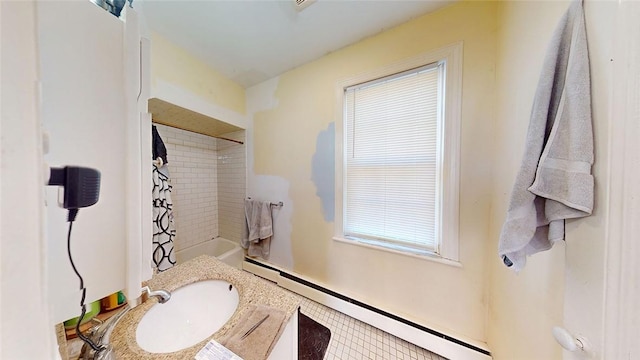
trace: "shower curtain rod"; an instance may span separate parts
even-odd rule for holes
[[[211,136],[213,137],[217,139],[218,139],[234,142],[240,144],[244,144],[244,142],[237,140],[227,138],[223,137],[215,136]]]

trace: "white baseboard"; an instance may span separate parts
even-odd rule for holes
[[[428,332],[388,316],[342,299],[331,294],[307,285],[303,283],[280,274],[285,273],[308,282],[313,282],[290,271],[279,270],[270,264],[265,264],[267,268],[244,260],[243,269],[276,283],[280,286],[347,315],[373,326],[430,351],[452,360],[489,360],[492,356],[485,354],[489,352],[486,344],[471,340],[461,340],[448,335],[444,337]],[[323,289],[327,287],[318,285]]]
[[[277,283],[280,277],[280,271],[274,269],[274,270],[269,269],[243,260],[242,269],[252,273],[273,282]]]

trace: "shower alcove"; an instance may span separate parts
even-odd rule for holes
[[[171,179],[174,220],[176,231],[174,250],[179,262],[188,254],[192,255],[195,250],[208,248],[205,244],[219,238],[226,239],[239,244],[244,216],[243,209],[243,201],[246,195],[246,184],[245,121],[240,115],[215,106],[192,95],[187,96],[183,93],[180,97],[173,95],[172,99],[153,97],[148,100],[148,110],[167,149],[169,174]]]

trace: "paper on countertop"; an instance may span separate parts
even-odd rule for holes
[[[216,341],[211,339],[195,356],[195,360],[243,360],[243,359]]]

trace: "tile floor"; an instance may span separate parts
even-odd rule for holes
[[[417,346],[337,311],[303,297],[302,296],[301,312],[330,329],[331,333],[331,339],[324,360],[392,360],[397,359],[418,360],[446,360],[445,358]]]

